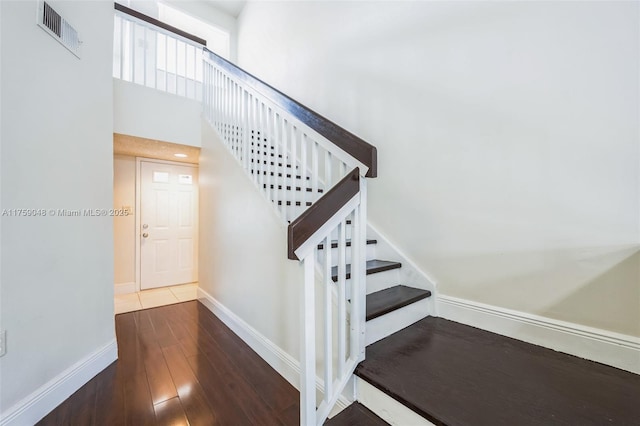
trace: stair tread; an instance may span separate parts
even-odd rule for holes
[[[332,418],[327,420],[324,424],[327,426],[361,426],[365,425],[369,426],[384,426],[389,424],[363,405],[357,402],[355,402],[346,408],[337,415]]]
[[[368,321],[386,314],[406,306],[413,303],[431,296],[431,292],[427,290],[419,289],[402,285],[399,285],[386,289],[367,295],[366,300],[366,320]]]
[[[372,274],[386,271],[402,267],[400,262],[382,260],[374,259],[366,262],[366,274],[368,275]],[[334,282],[338,282],[337,266],[332,266],[332,278]],[[346,279],[350,279],[351,275],[351,264],[346,264]]]
[[[286,185],[285,188],[286,191],[291,191],[292,189],[291,185]],[[304,189],[296,185],[295,190],[295,191],[300,192]],[[304,188],[305,192],[313,192],[313,188]],[[275,185],[270,183],[269,187],[270,189],[274,189]],[[282,185],[277,185],[277,190],[282,190]],[[323,193],[323,189],[318,188],[317,191],[319,193]],[[263,189],[267,188],[267,183],[263,184]]]
[[[377,240],[373,239],[367,239],[367,240],[366,244],[369,245],[373,244],[377,244]],[[338,246],[338,241],[336,240],[332,240],[331,243],[331,248],[337,248]],[[323,242],[319,244],[317,248],[320,250],[323,250],[324,246]],[[349,247],[351,246],[351,240],[347,238],[346,242],[346,246]]]
[[[452,425],[510,425],[529,426],[545,424],[566,425],[637,424],[640,414],[640,376],[632,373],[436,317],[428,317],[367,347],[365,360],[356,368],[356,374],[360,377],[433,423]]]
[[[256,171],[254,169],[250,169],[252,175],[253,173],[258,174],[258,175],[262,174],[266,176],[268,174],[271,176],[275,176],[273,172],[262,171],[262,173],[260,170]],[[295,175],[295,179],[302,179],[304,178],[303,177],[299,175]],[[286,174],[286,178],[292,178],[292,174]],[[277,177],[282,177],[282,173],[277,173]],[[307,176],[303,179],[309,180],[311,179],[309,178],[311,177]]]

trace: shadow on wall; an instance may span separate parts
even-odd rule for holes
[[[437,274],[442,293],[488,304],[633,336],[640,336],[640,247],[636,246],[586,247],[554,250],[501,253],[486,253],[443,259],[433,264],[439,264]]]
[[[594,269],[600,268],[602,272],[597,276],[585,283],[563,299],[548,308],[542,315],[546,316],[585,324],[589,324],[594,317],[598,319],[598,326],[607,330],[617,331],[634,336],[640,336],[640,249],[635,249],[629,256],[629,251],[624,251],[609,253],[590,259]],[[566,313],[573,313],[569,317]]]

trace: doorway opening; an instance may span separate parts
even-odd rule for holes
[[[195,147],[118,134],[114,134],[114,212],[123,213],[114,216],[114,248],[115,314],[197,299],[198,275],[198,174],[199,148]]]

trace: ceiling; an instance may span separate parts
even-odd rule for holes
[[[113,148],[114,146],[114,154],[157,159],[196,164],[199,163],[200,148],[161,141],[114,133]],[[187,155],[183,158],[174,157],[176,153]]]
[[[246,0],[206,0],[206,3],[210,4],[211,6],[228,14],[236,18],[239,16],[246,3]]]

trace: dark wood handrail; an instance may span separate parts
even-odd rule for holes
[[[186,32],[149,16],[130,8],[116,2],[114,4],[114,9],[158,27],[200,44],[206,47],[206,40]]]
[[[367,177],[377,177],[377,152],[376,147],[368,143],[317,113],[301,104],[249,73],[227,60],[205,48],[205,52],[209,54],[210,60],[236,78],[260,93],[318,133],[368,167]]]
[[[360,173],[358,168],[355,168],[292,222],[288,225],[288,258],[292,260],[299,260],[294,252],[303,244],[319,229],[329,220],[350,200],[359,192],[359,186]]]

